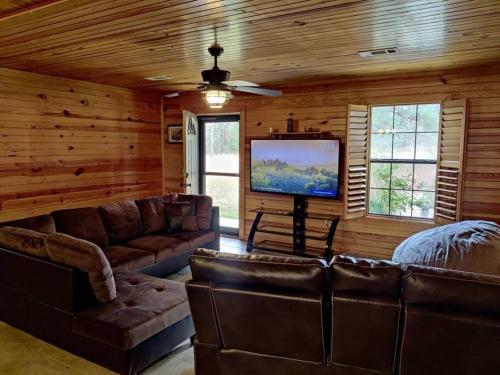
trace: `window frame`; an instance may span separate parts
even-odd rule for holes
[[[443,101],[424,101],[420,102],[410,102],[390,103],[370,104],[368,107],[368,117],[367,148],[367,166],[366,217],[382,219],[396,220],[400,221],[405,220],[412,222],[418,221],[419,222],[432,223],[436,222],[436,198],[438,181],[437,180],[440,146],[439,148],[439,144],[441,129]],[[438,138],[437,147],[436,160],[426,160],[422,159],[410,161],[407,159],[371,159],[372,135],[372,113],[373,107],[393,107],[407,105],[424,105],[427,104],[439,104],[439,122],[437,132],[419,132],[422,133],[436,133]],[[412,194],[412,203],[413,201],[413,194],[414,170],[416,164],[420,164],[429,165],[434,164],[436,169],[436,177],[434,183],[434,214],[432,218],[417,217],[385,214],[370,213],[371,173],[372,160],[376,163],[386,163],[391,164],[391,178],[392,176],[392,163],[412,164],[413,169]],[[400,133],[415,134],[415,153],[418,131],[413,132],[398,132]],[[390,204],[391,194],[392,190],[390,185],[388,189],[379,189],[389,191],[389,213],[390,211]],[[394,150],[394,138],[391,145],[391,150]],[[399,189],[393,189],[397,191],[404,191]],[[422,191],[426,193],[431,191]],[[415,124],[416,128],[419,125]],[[417,112],[418,115],[418,107]]]

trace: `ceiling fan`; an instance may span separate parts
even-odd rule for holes
[[[209,70],[205,70],[201,72],[203,82],[199,83],[172,83],[172,85],[198,85],[194,89],[165,94],[163,98],[171,98],[179,96],[182,93],[188,91],[198,91],[202,92],[204,101],[212,108],[222,108],[233,96],[230,92],[235,91],[250,93],[264,96],[277,97],[283,93],[279,90],[275,90],[260,88],[258,84],[246,81],[238,80],[229,80],[230,76],[230,72],[219,68],[217,64],[218,57],[222,55],[224,50],[216,41],[208,50],[210,55],[214,57],[214,64],[213,68]]]

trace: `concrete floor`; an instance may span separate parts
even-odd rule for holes
[[[114,373],[93,363],[58,348],[10,326],[0,321],[0,374],[19,375],[106,375]],[[178,347],[170,354],[143,372],[144,375],[194,375],[194,357],[192,348],[188,341]],[[245,253],[245,243],[236,238],[228,237],[221,237],[221,251],[233,253]],[[190,278],[189,268],[186,268],[175,274],[168,278],[183,282]]]

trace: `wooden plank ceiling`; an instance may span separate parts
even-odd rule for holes
[[[500,0],[370,0],[301,1],[297,0],[189,0],[76,0],[58,1],[47,7],[45,1],[8,1],[0,10],[0,66],[133,88],[143,87],[168,90],[187,88],[177,82],[199,82],[201,69],[210,69],[212,61],[206,50],[214,40],[215,27],[220,44],[226,49],[219,66],[232,72],[232,79],[244,79],[262,84],[319,80],[342,76],[417,71],[459,67],[500,61]],[[396,46],[401,50],[398,55],[360,58],[357,51]],[[46,5],[38,10],[9,17],[9,5],[19,11],[23,6],[33,7],[33,2]],[[144,81],[145,76],[170,75],[169,85]],[[8,16],[2,20],[2,12]]]

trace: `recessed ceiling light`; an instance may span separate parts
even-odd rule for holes
[[[172,78],[172,77],[165,75],[160,75],[158,76],[146,77],[145,80],[154,81],[158,81],[171,80]]]

